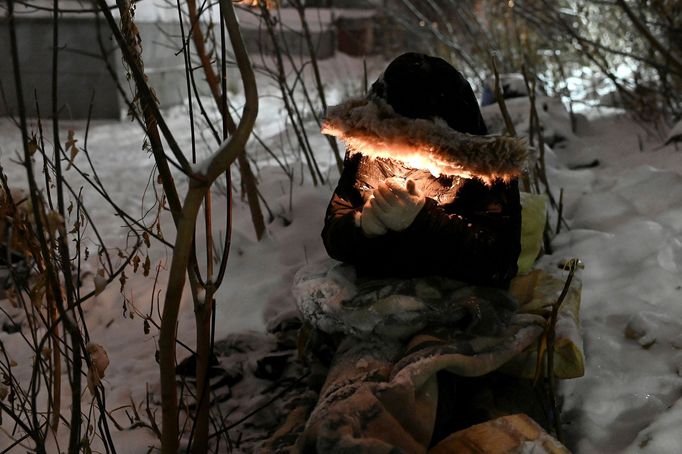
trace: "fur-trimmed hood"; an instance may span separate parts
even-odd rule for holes
[[[437,176],[441,174],[454,175],[469,178],[479,178],[488,184],[498,179],[506,181],[519,176],[522,172],[527,154],[527,146],[522,139],[503,136],[479,136],[457,132],[441,120],[413,119],[398,115],[389,104],[379,97],[372,96],[360,98],[352,98],[337,106],[328,108],[322,127],[322,133],[335,136],[346,142],[349,152],[376,157],[395,159],[411,167],[427,169]]]

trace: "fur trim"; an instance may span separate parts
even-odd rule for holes
[[[489,184],[498,178],[506,181],[519,176],[522,172],[527,155],[527,147],[523,139],[504,136],[478,136],[458,132],[440,120],[412,119],[399,115],[383,100],[375,97],[371,98],[351,98],[340,105],[328,108],[322,127],[322,132],[345,141],[351,153],[358,152],[368,156],[396,159],[411,167],[427,169],[437,176],[443,174],[480,179]]]

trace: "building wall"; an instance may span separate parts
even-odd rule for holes
[[[91,98],[94,94],[92,113],[93,118],[122,118],[127,112],[127,106],[119,93],[108,69],[98,43],[98,33],[94,15],[60,18],[59,31],[59,46],[58,102],[60,118],[87,118]],[[37,94],[42,117],[52,116],[52,63],[53,33],[52,20],[48,17],[23,16],[17,16],[16,25],[19,58],[25,102],[29,116],[36,116],[35,98]],[[166,41],[159,28],[172,36],[179,36],[179,25],[166,23],[137,23],[143,40],[143,55],[149,80],[159,99],[162,107],[169,107],[183,101],[185,91],[184,70],[182,56],[176,56],[169,48],[173,42]],[[0,66],[0,81],[5,97],[0,96],[0,115],[17,114],[17,101],[7,21],[4,17],[0,22],[0,61],[6,62]],[[132,84],[127,81],[120,52],[114,44],[104,20],[101,21],[102,38],[108,62],[127,92]],[[197,78],[198,84],[204,79]]]
[[[93,21],[73,18],[60,23],[60,39],[58,90],[59,94],[60,118],[81,118],[87,116],[90,97],[95,93],[93,112],[95,117],[119,117],[119,103],[114,85],[101,58],[93,56],[100,54],[96,40],[95,25]],[[29,116],[36,116],[35,99],[37,95],[42,117],[51,116],[52,106],[52,21],[45,17],[35,18],[18,17],[16,23],[19,63],[23,87],[23,95]],[[0,99],[0,115],[17,114],[17,100],[10,49],[9,31],[7,22],[4,18],[0,24],[0,60],[5,62],[0,68],[0,80],[6,99]],[[115,68],[119,66],[110,42],[105,39],[110,62]]]
[[[59,47],[58,103],[60,119],[86,118],[93,98],[92,118],[125,118],[129,108],[119,93],[108,69],[98,43],[97,17],[92,13],[64,13],[59,17]],[[163,109],[182,103],[186,98],[185,70],[181,48],[180,27],[170,9],[156,9],[151,1],[148,8],[138,9],[135,16],[142,40],[145,71]],[[35,96],[39,99],[41,117],[50,117],[52,112],[52,47],[53,25],[50,11],[25,10],[15,16],[24,98],[29,116],[36,116]],[[373,34],[374,13],[367,9],[308,9],[307,16],[317,59],[332,58],[338,49],[349,54],[362,56],[376,52],[376,40]],[[0,116],[16,115],[18,111],[9,41],[9,29],[6,17],[0,17],[0,71],[0,82],[4,97],[0,95]],[[292,56],[309,58],[309,49],[303,37],[298,13],[293,8],[281,8],[276,11],[277,20],[286,23],[286,27],[277,26],[277,35],[281,49]],[[265,28],[256,15],[239,9],[240,22],[247,50],[256,59],[262,53],[272,54],[273,46]],[[134,83],[128,79],[121,55],[109,31],[104,19],[100,18],[100,26],[107,61],[131,99]],[[209,94],[202,72],[195,71],[195,79],[201,94]],[[345,1],[335,0],[335,5],[369,5],[369,0]],[[81,2],[64,2],[63,8],[83,8]]]

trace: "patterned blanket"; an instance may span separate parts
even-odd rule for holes
[[[559,273],[532,273],[513,284],[511,292],[469,286],[447,278],[437,277],[402,280],[357,280],[352,267],[330,260],[303,268],[296,276],[293,291],[303,318],[316,329],[341,339],[316,405],[307,418],[304,431],[297,439],[294,451],[330,453],[335,452],[395,452],[422,453],[427,451],[432,440],[438,401],[437,373],[447,371],[461,377],[480,377],[502,368],[518,376],[533,376],[537,354],[532,352],[545,328],[547,311],[564,284]],[[561,313],[557,331],[557,359],[563,355],[563,361],[555,361],[565,376],[582,374],[582,347],[576,335],[580,288],[576,279]]]

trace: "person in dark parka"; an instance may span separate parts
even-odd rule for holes
[[[360,277],[411,277],[442,275],[477,285],[506,288],[517,271],[517,261],[520,251],[521,210],[517,178],[526,152],[517,142],[511,145],[477,146],[478,137],[488,133],[471,87],[461,74],[444,59],[408,52],[396,58],[373,85],[367,97],[351,102],[326,120],[334,129],[345,129],[346,135],[334,134],[345,139],[350,137],[342,174],[326,213],[322,237],[328,253],[332,258],[356,265]],[[404,134],[404,141],[423,143],[429,150],[451,155],[464,154],[464,160],[474,171],[474,178],[446,173],[435,176],[432,171],[412,166],[399,159],[398,146],[390,156],[369,156],[353,146],[352,138],[367,133],[382,136],[377,141],[384,143]],[[494,176],[490,178],[477,178],[480,174]],[[350,126],[348,118],[355,119]]]

